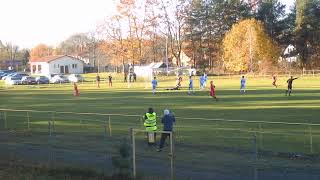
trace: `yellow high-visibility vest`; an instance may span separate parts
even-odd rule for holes
[[[156,121],[156,113],[154,112],[152,113],[147,113],[145,114],[147,118],[146,120],[145,118],[144,125],[145,126],[147,131],[155,131],[157,130]]]

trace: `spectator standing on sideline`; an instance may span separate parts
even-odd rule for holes
[[[132,73],[129,73],[129,81],[131,84],[132,80]]]
[[[112,78],[111,74],[109,74],[108,79],[109,88],[110,87],[112,87]]]
[[[127,82],[127,73],[124,73],[124,82]]]
[[[133,82],[136,82],[137,77],[135,72],[134,74],[133,72]]]
[[[161,122],[163,125],[163,131],[168,131],[172,132],[173,128],[173,124],[175,123],[175,118],[173,114],[167,109],[164,110],[164,115],[161,120]],[[170,136],[170,134],[166,133],[162,133],[161,136],[158,152],[162,151],[162,150],[164,146],[165,141],[168,136]]]
[[[152,93],[155,94],[156,93],[156,89],[158,84],[155,76],[154,78],[151,82],[152,86]]]
[[[146,129],[148,137],[148,144],[151,145],[155,144],[156,137],[156,133],[153,132],[157,130],[157,125],[156,118],[157,118],[156,114],[153,109],[153,108],[149,107],[151,108],[148,108],[148,112],[147,113],[146,112],[144,116],[145,122],[144,120],[144,125]],[[154,141],[152,142],[149,141],[149,136],[152,136]]]
[[[98,73],[97,72],[96,79],[97,87],[100,88],[100,77]]]

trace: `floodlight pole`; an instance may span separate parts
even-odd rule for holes
[[[169,70],[168,65],[168,36],[166,33],[166,48],[165,52],[166,60],[166,67],[167,77],[169,73],[169,72],[168,68]]]
[[[252,30],[250,26],[249,29],[249,52],[250,66],[250,72],[253,72],[253,64],[252,49]]]

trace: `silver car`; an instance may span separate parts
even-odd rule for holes
[[[69,82],[68,78],[63,75],[56,75],[50,79],[50,83],[65,83]]]
[[[68,76],[68,80],[71,82],[80,82],[84,81],[84,79],[81,75],[77,74],[72,74]]]
[[[17,85],[21,84],[21,77],[17,76],[13,76],[11,77],[7,77],[5,81],[5,84],[8,85]]]

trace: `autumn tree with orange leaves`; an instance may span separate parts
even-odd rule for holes
[[[54,49],[51,47],[44,44],[40,44],[31,49],[30,56],[30,58],[31,60],[41,58],[47,56],[55,55],[54,54]]]

